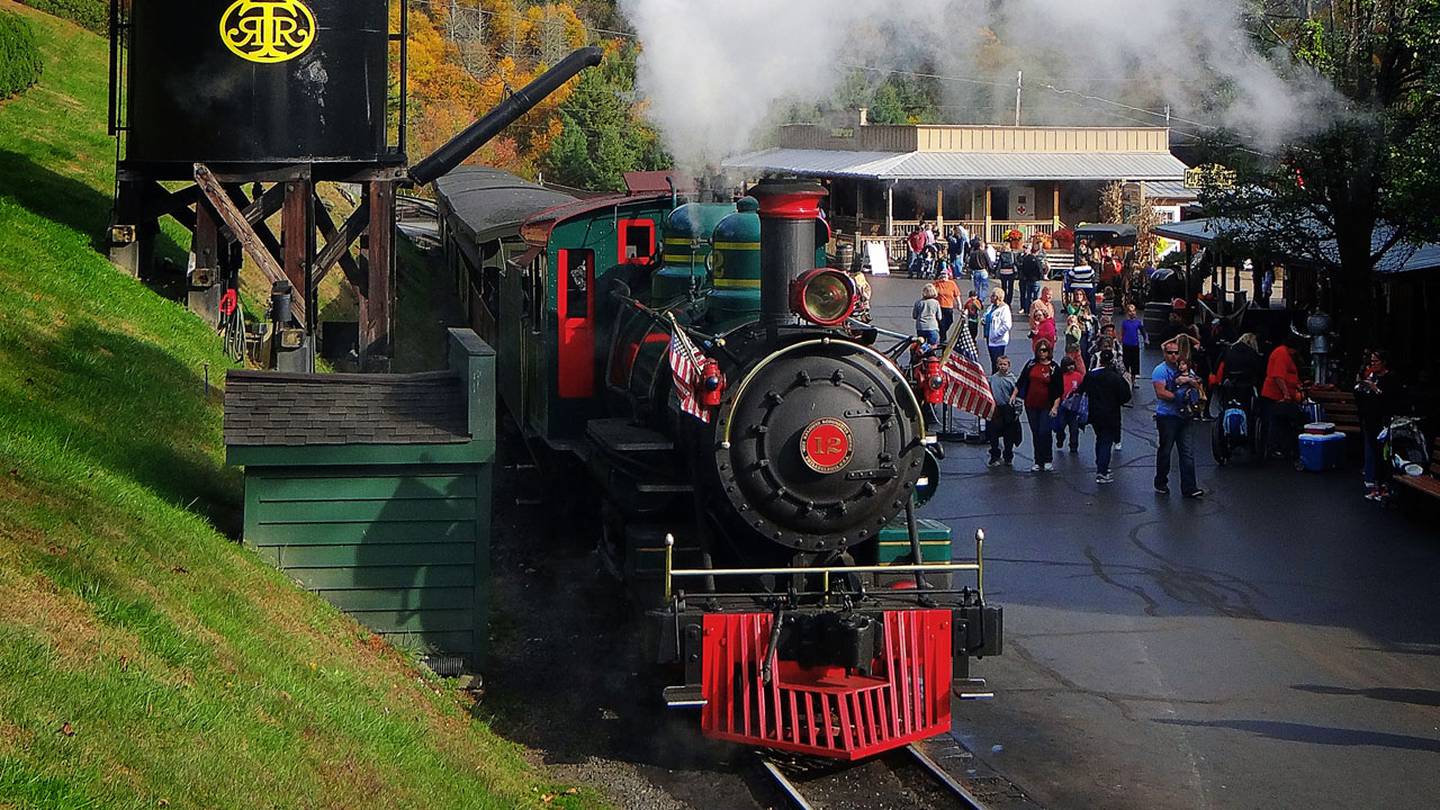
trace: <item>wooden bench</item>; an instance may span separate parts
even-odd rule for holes
[[[1397,474],[1392,476],[1392,483],[1404,486],[1435,498],[1440,499],[1440,437],[1436,437],[1432,444],[1427,474],[1416,476]]]
[[[1324,421],[1334,423],[1336,432],[1358,436],[1362,434],[1357,404],[1353,392],[1333,387],[1325,387],[1311,387],[1307,393],[1309,398],[1321,406],[1324,412]]]

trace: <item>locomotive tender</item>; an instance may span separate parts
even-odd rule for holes
[[[542,458],[570,459],[585,469],[601,509],[602,548],[646,612],[650,654],[676,681],[662,693],[672,707],[698,707],[707,737],[845,760],[865,757],[950,730],[951,696],[984,697],[984,681],[968,677],[970,658],[1001,653],[1002,609],[984,601],[980,533],[974,561],[953,563],[949,527],[914,517],[939,480],[923,404],[937,401],[938,380],[907,374],[895,361],[909,342],[883,352],[876,331],[850,320],[856,289],[844,272],[825,268],[826,226],[818,211],[825,192],[817,183],[766,180],[734,204],[683,203],[672,193],[570,201],[538,212],[505,234],[459,200],[459,176],[437,182],[446,254],[477,332],[496,348],[501,401]]]

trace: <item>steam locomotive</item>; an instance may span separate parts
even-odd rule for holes
[[[533,213],[508,230],[495,219],[496,206],[461,205],[458,185],[437,183],[446,256],[476,331],[496,349],[501,403],[545,458],[566,458],[583,469],[601,510],[602,548],[645,613],[649,655],[670,679],[662,694],[668,706],[698,708],[704,735],[738,743],[846,760],[865,757],[950,730],[952,697],[988,697],[983,680],[970,678],[970,659],[1002,652],[1002,610],[983,595],[982,535],[977,535],[974,560],[954,562],[949,528],[914,515],[938,485],[939,469],[923,406],[936,400],[940,384],[927,364],[907,372],[895,361],[909,343],[882,349],[878,331],[851,319],[857,291],[847,274],[824,266],[828,229],[818,210],[826,191],[810,181],[764,181],[735,203],[682,202],[674,191],[563,202]],[[520,192],[493,177],[481,178],[514,202]]]

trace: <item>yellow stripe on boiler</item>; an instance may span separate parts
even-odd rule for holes
[[[760,242],[715,242],[713,247],[717,250],[756,251],[760,249]]]
[[[738,279],[716,278],[713,283],[717,289],[759,289],[761,285],[760,279]]]

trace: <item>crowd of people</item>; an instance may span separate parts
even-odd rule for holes
[[[1315,414],[1301,377],[1301,345],[1293,334],[1266,348],[1256,333],[1226,334],[1237,322],[1215,318],[1202,302],[1175,298],[1159,335],[1162,361],[1149,370],[1142,367],[1142,348],[1152,342],[1136,301],[1137,275],[1109,245],[1076,244],[1076,265],[1065,273],[1057,297],[1044,247],[1037,238],[1024,247],[1013,241],[1002,250],[957,225],[943,238],[926,222],[910,235],[910,276],[928,280],[912,310],[922,352],[947,344],[954,328],[967,328],[988,362],[996,412],[984,424],[991,468],[1011,464],[1028,428],[1033,451],[1032,473],[1052,472],[1056,451],[1079,452],[1083,432],[1093,433],[1096,483],[1111,484],[1113,454],[1122,449],[1123,413],[1134,406],[1134,393],[1146,379],[1154,393],[1153,418],[1157,447],[1153,485],[1158,494],[1169,495],[1173,463],[1178,461],[1179,493],[1190,499],[1206,495],[1196,478],[1195,448],[1204,424],[1239,413],[1253,452],[1269,457],[1298,460],[1300,433]],[[1396,385],[1383,352],[1369,352],[1354,387],[1365,453],[1364,482],[1367,499],[1387,498],[1389,465],[1381,463],[1381,433],[1398,412]],[[1027,322],[1031,356],[1016,373],[1010,351],[1013,340]],[[1207,315],[1204,329],[1196,324],[1195,304]]]

